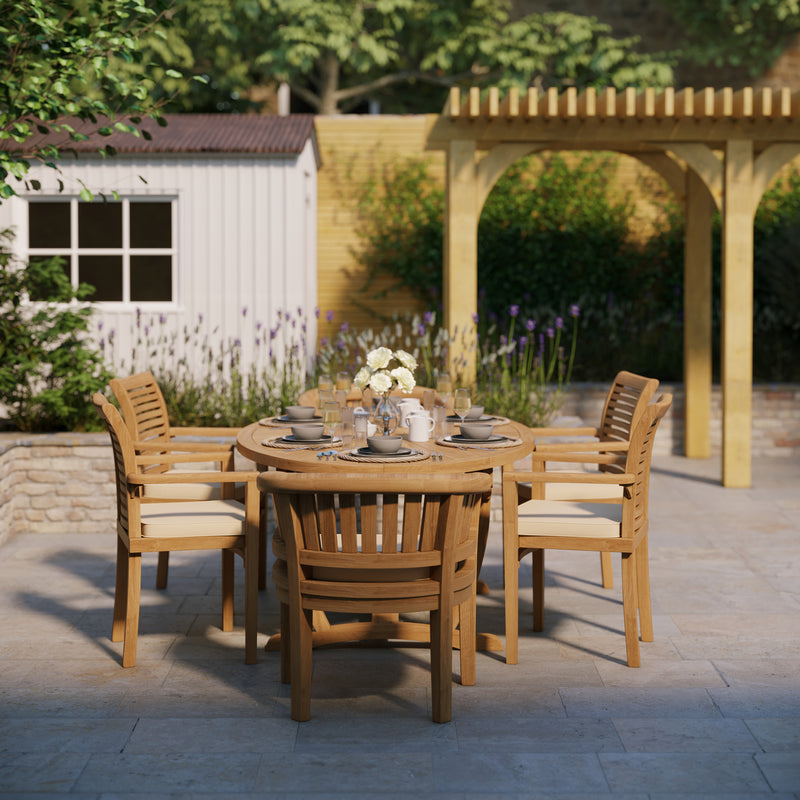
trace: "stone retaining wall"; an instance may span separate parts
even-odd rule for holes
[[[113,532],[115,523],[113,461],[106,434],[18,434],[0,434],[0,543],[18,532],[49,533]],[[800,455],[800,385],[754,386],[752,451],[754,457],[783,457]],[[562,410],[562,420],[568,424],[593,423],[600,418],[607,387],[599,384],[582,384],[571,387]],[[656,439],[655,453],[682,452],[684,398],[681,386],[663,386],[661,390],[675,393],[675,403],[662,424]],[[718,453],[721,439],[720,403],[719,391],[716,387],[713,396],[712,431],[712,449]],[[252,468],[247,462],[241,461],[240,469]]]

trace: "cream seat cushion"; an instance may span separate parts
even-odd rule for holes
[[[175,484],[145,484],[144,489],[144,498],[153,499],[206,500],[221,500],[221,484],[207,483],[177,483]],[[234,497],[238,499],[244,499],[244,484],[236,483],[234,490]]]
[[[141,505],[141,523],[142,537],[175,537],[240,535],[244,532],[245,512],[241,504],[233,500],[213,500],[207,501],[156,503]]]
[[[523,536],[554,536],[600,538],[621,537],[622,504],[572,502],[563,500],[530,500],[518,506],[518,535]]]
[[[623,495],[623,487],[617,484],[582,484],[560,483],[545,483],[545,500],[581,500],[604,499],[610,500],[617,499],[621,500]]]

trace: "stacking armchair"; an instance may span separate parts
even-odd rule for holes
[[[544,624],[544,553],[546,549],[596,551],[621,554],[623,612],[627,661],[630,667],[640,666],[639,641],[639,624],[643,641],[653,641],[648,562],[648,499],[650,464],[654,437],[659,423],[671,405],[673,395],[666,394],[643,411],[632,431],[621,472],[610,473],[526,472],[506,470],[503,476],[503,547],[505,595],[506,657],[508,663],[518,663],[518,570],[521,559],[531,553],[533,561],[533,629],[540,632]],[[534,486],[552,481],[569,485],[585,484],[618,487],[622,490],[621,503],[611,503],[539,499],[530,499],[519,504],[517,484],[524,481]],[[610,453],[593,456],[596,463],[608,465],[616,463],[618,457]]]
[[[461,684],[474,684],[476,635],[475,608],[478,516],[482,494],[491,488],[491,476],[481,473],[466,475],[429,475],[301,474],[270,472],[261,474],[257,482],[263,491],[272,493],[278,524],[272,546],[276,559],[272,572],[281,606],[281,677],[291,683],[291,717],[299,721],[310,719],[312,656],[312,619],[322,612],[368,613],[392,618],[401,612],[430,612],[432,715],[436,723],[452,719],[452,654],[455,619],[459,624]]]
[[[147,468],[155,464],[186,463],[196,459],[197,453],[137,455],[129,432],[116,408],[101,393],[93,395],[93,402],[110,435],[115,465],[117,512],[117,558],[112,641],[124,641],[122,666],[133,667],[136,660],[141,582],[141,557],[142,553],[216,549],[222,552],[222,631],[233,629],[234,572],[234,553],[243,557],[245,569],[245,647],[247,663],[256,663],[259,521],[259,493],[256,481],[258,472],[148,472]],[[194,484],[206,481],[210,478],[225,485],[236,481],[245,485],[245,504],[229,499],[212,499],[143,503],[146,486],[168,487],[177,483]]]
[[[214,462],[218,471],[229,471],[234,469],[235,443],[233,439],[240,429],[225,427],[171,426],[164,397],[154,376],[149,372],[141,372],[128,377],[112,379],[110,384],[138,453],[151,455],[183,453],[196,455],[191,463]],[[196,500],[243,498],[243,488],[229,482],[221,483],[208,481],[161,484],[149,484],[143,487],[145,501]],[[159,556],[156,584],[159,589],[167,586],[169,552],[161,552]],[[172,470],[174,464],[165,460],[155,461],[142,470],[147,473],[164,474]],[[261,566],[259,580],[261,589],[265,584],[265,567]],[[185,441],[178,437],[206,438],[210,441]],[[266,536],[262,531],[262,550],[265,546]]]
[[[579,463],[587,453],[611,454],[617,457],[598,465],[599,471],[612,474],[621,472],[633,428],[657,390],[660,381],[621,370],[615,377],[606,398],[599,426],[533,428],[536,443],[532,457],[532,470],[540,473],[546,470],[548,461]],[[594,502],[621,502],[622,489],[619,485],[611,484],[543,482],[531,486],[519,485],[520,499],[583,500]],[[613,576],[610,553],[601,553],[601,572],[603,587],[613,588]],[[546,442],[541,440],[556,437],[590,437],[579,441]]]

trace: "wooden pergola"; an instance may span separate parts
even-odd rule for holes
[[[483,92],[474,87],[465,92],[453,88],[442,114],[430,116],[426,148],[446,152],[446,199],[444,245],[444,321],[450,331],[473,331],[472,315],[477,310],[477,228],[482,207],[495,182],[512,163],[530,153],[545,150],[583,150],[614,151],[639,159],[664,178],[685,209],[686,227],[684,286],[684,377],[686,397],[685,451],[688,457],[709,457],[712,368],[712,217],[715,206],[722,215],[721,362],[722,416],[722,485],[745,488],[751,484],[751,418],[753,303],[753,217],[762,195],[781,168],[800,154],[800,94],[785,89],[655,90],[546,90],[509,91],[502,98],[496,86]],[[466,360],[468,377],[475,377],[474,348],[466,347],[459,355]]]

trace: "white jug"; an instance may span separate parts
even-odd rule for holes
[[[434,421],[425,411],[409,414],[407,418],[408,436],[409,441],[416,442],[427,442],[434,427]]]
[[[405,398],[398,403],[400,415],[400,425],[406,427],[409,414],[422,410],[421,401],[417,398]]]

